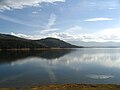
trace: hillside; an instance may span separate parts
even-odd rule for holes
[[[43,44],[49,46],[47,47],[56,48],[81,48],[78,46],[76,46],[66,42],[59,39],[49,37],[49,38],[42,39],[40,40],[36,40],[36,42],[39,42]]]
[[[4,34],[0,34],[0,49],[5,49],[3,50],[8,49],[14,49],[18,48],[16,49],[26,48],[30,49],[39,48],[45,48],[48,46],[42,45],[40,42],[39,44],[36,42],[34,42],[31,40],[21,38],[10,35]]]
[[[30,40],[22,38],[21,38],[14,36],[6,34],[0,34],[0,48],[1,50],[16,49],[28,49],[32,50],[40,48],[78,48],[78,46],[73,45],[58,39],[54,38],[49,38],[37,40]]]

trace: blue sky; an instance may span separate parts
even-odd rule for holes
[[[47,37],[53,37],[62,39],[66,40],[79,41],[87,41],[106,42],[111,41],[116,42],[120,42],[120,0],[70,0],[0,0],[0,32],[3,33],[7,33],[21,37],[33,39],[37,39]]]

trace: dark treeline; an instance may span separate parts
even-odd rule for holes
[[[16,49],[25,49],[32,50],[42,48],[82,48],[80,46],[76,46],[68,43],[64,41],[54,38],[48,38],[37,40],[30,40],[22,38],[17,37],[15,36],[4,34],[0,34],[0,50]]]
[[[12,40],[8,39],[6,40],[2,39],[4,40],[0,40],[0,49],[13,49],[18,48],[16,49],[27,48],[31,49],[38,48],[47,48],[45,46],[41,45],[31,41],[31,42],[24,41],[18,40]]]
[[[41,42],[43,44],[53,48],[80,48],[81,47],[82,49],[82,46],[79,46],[73,45],[62,40],[54,38],[49,37],[49,38],[42,39],[40,40],[36,40],[37,42]]]

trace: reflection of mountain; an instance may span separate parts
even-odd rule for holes
[[[14,61],[19,59],[23,59],[29,57],[36,57],[48,59],[52,59],[59,58],[65,55],[66,54],[70,53],[70,52],[74,50],[70,49],[66,49],[62,50],[63,49],[59,50],[45,50],[41,51],[43,50],[39,51],[6,51],[8,52],[4,51],[1,51],[0,54],[0,63],[5,62],[9,62]]]
[[[52,59],[59,58],[65,55],[66,54],[70,53],[70,52],[74,50],[69,50],[71,49],[67,50],[48,50],[44,51],[41,53],[36,54],[36,56],[47,59]]]

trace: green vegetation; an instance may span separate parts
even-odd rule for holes
[[[37,50],[38,48],[38,50],[42,48],[78,48],[78,46],[72,45],[61,40],[53,38],[49,38],[38,40],[30,40],[17,37],[10,35],[4,34],[0,34],[0,50],[18,50],[22,49],[23,50]]]
[[[20,40],[12,40],[8,39],[6,40],[2,39],[4,40],[0,40],[0,48],[3,49],[16,49],[14,48],[21,49],[21,48],[28,49],[41,48],[45,48],[45,46],[31,42],[28,42]]]
[[[2,34],[0,34],[0,49],[2,50],[15,49],[28,49],[26,50],[37,48],[46,48],[46,46],[39,43],[39,44],[35,42],[34,42],[31,40],[21,38],[10,35]]]
[[[78,46],[72,45],[64,41],[54,38],[49,37],[49,38],[42,39],[40,40],[36,40],[37,42],[41,42],[43,44],[49,46],[47,47],[56,48],[80,48],[80,46]],[[81,47],[82,49],[82,46]]]
[[[0,90],[120,90],[120,85],[116,85],[108,84],[104,85],[102,84],[96,85],[82,84],[66,84],[64,85],[53,85],[39,86],[28,88],[17,88],[19,89],[12,88],[14,89],[6,88],[1,88]]]

